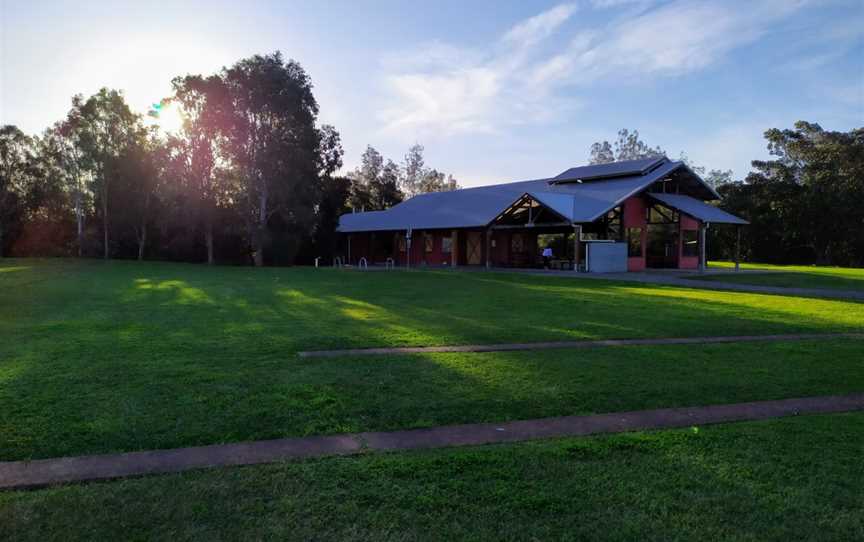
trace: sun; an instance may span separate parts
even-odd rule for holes
[[[153,104],[148,112],[148,116],[152,119],[152,124],[158,126],[160,131],[165,134],[176,134],[180,132],[183,126],[183,118],[179,108],[175,104],[171,103],[160,102]]]

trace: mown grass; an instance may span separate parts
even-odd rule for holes
[[[711,262],[708,275],[692,276],[684,277],[693,279],[769,286],[864,291],[864,268],[850,268],[811,266],[782,266],[766,264],[742,264],[741,268],[747,270],[759,270],[761,273],[719,274],[710,274],[710,268],[719,268],[726,269],[734,267],[734,263],[726,262]]]
[[[287,436],[423,426],[847,392],[864,390],[860,340],[534,352],[301,360],[295,356],[298,349],[417,344],[440,344],[585,338],[863,331],[864,303],[717,292],[548,277],[448,272],[366,273],[300,269],[209,268],[187,265],[21,260],[0,262],[0,437],[0,460],[171,447]]]
[[[0,540],[91,540],[95,539],[202,540],[560,540],[864,540],[864,469],[860,468],[864,444],[864,413],[804,417],[677,430],[459,449],[374,455],[219,470],[63,487],[41,491],[0,493]]]

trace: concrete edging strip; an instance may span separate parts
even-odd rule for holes
[[[684,345],[689,344],[704,344],[805,340],[848,338],[864,338],[864,333],[825,333],[821,334],[785,334],[763,335],[698,337],[670,338],[620,339],[539,342],[531,343],[511,343],[480,345],[459,345],[443,346],[367,348],[309,351],[300,351],[297,355],[302,358],[317,358],[351,356],[389,355],[433,353],[457,353],[511,351],[588,348],[618,346]]]
[[[864,410],[864,393],[846,395],[813,397],[719,405],[659,409],[580,416],[570,416],[498,423],[465,424],[410,430],[292,438],[161,450],[23,461],[0,462],[0,489],[16,489],[35,488],[74,482],[84,482],[216,467],[260,464],[294,459],[356,454],[371,451],[405,450],[513,442],[545,438],[583,436],[592,434],[686,427],[693,425],[768,419],[801,414],[835,413]]]

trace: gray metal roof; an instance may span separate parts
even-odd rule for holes
[[[661,163],[669,160],[661,155],[660,157],[656,157],[634,160],[621,161],[603,164],[596,164],[571,168],[565,171],[552,179],[553,182],[562,182],[580,180],[584,181],[596,179],[602,179],[616,177],[639,175],[643,175]]]
[[[389,231],[415,229],[441,229],[485,227],[509,206],[527,194],[573,223],[592,222],[631,196],[643,191],[653,183],[676,171],[685,171],[695,176],[682,162],[673,162],[663,157],[660,163],[644,175],[640,173],[583,183],[575,182],[557,183],[552,179],[540,179],[418,195],[387,210],[346,214],[340,217],[339,232]],[[704,192],[709,198],[714,193],[709,190]],[[696,177],[695,184],[705,184]]]
[[[712,205],[707,204],[699,200],[686,195],[650,193],[649,195],[654,198],[669,206],[704,222],[711,223],[736,224],[743,225],[749,222],[726,212]]]

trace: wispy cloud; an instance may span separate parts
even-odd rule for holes
[[[564,25],[572,21],[577,10],[575,4],[563,4],[517,23],[486,50],[461,49],[451,45],[436,43],[414,55],[413,67],[409,68],[402,57],[404,70],[396,70],[385,77],[385,83],[392,94],[391,105],[381,113],[388,129],[443,134],[466,132],[493,132],[509,125],[549,121],[571,113],[582,105],[571,95],[565,96],[562,89],[588,85],[600,80],[613,78],[623,83],[641,81],[648,77],[671,77],[706,68],[734,49],[756,41],[772,29],[773,24],[797,11],[806,2],[791,0],[759,0],[749,3],[746,10],[718,1],[667,3],[646,11],[631,12],[601,28],[572,28],[568,37],[561,39]],[[625,1],[602,0],[594,4],[610,7]]]
[[[523,47],[533,45],[548,37],[572,16],[576,10],[576,4],[563,4],[529,18],[511,28],[504,36],[504,41]]]

